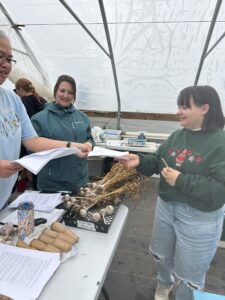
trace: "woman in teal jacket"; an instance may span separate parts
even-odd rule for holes
[[[69,140],[67,145],[69,148],[71,142],[87,143],[91,149],[94,145],[94,141],[91,132],[90,123],[88,117],[82,112],[76,109],[73,104],[76,98],[76,84],[74,79],[67,75],[61,75],[57,80],[54,89],[54,94],[55,102],[48,104],[44,110],[36,114],[32,118],[32,123],[36,131],[39,136],[59,140]],[[81,186],[85,186],[88,181],[88,168],[87,159],[81,159],[73,154],[69,156],[60,158],[50,161],[38,174],[37,184],[38,190],[50,192],[63,191],[67,191],[76,192]]]

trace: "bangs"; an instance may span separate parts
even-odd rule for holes
[[[191,90],[185,89],[183,90],[182,90],[178,96],[177,101],[178,108],[180,106],[185,106],[190,108],[191,107],[190,104],[190,100],[192,96],[191,92],[189,91]]]

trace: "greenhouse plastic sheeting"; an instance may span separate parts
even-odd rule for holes
[[[180,90],[189,85],[193,85],[210,24],[216,4],[215,0],[113,0],[104,0],[104,4],[114,56],[118,80],[121,102],[121,111],[138,112],[151,112],[172,113],[176,112],[176,98]],[[72,75],[76,80],[78,89],[77,98],[77,105],[80,109],[104,111],[117,111],[117,99],[110,59],[58,0],[1,0],[2,4],[15,24],[22,24],[20,32],[33,52],[41,68],[34,66],[26,49],[4,14],[0,9],[0,21],[1,29],[5,30],[12,42],[14,55],[17,63],[10,77],[12,82],[21,77],[29,77],[38,86],[38,90],[48,90],[50,97],[57,77],[62,74]],[[217,46],[206,59],[203,65],[198,84],[211,85],[217,89],[222,99],[223,108],[225,108],[225,84],[224,73],[225,57],[224,53],[225,43],[225,38]],[[109,51],[98,0],[68,0],[66,2],[104,48]],[[225,3],[222,3],[210,43],[209,49],[225,31]],[[12,89],[14,85],[6,83]]]

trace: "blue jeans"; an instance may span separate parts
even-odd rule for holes
[[[167,288],[174,284],[174,275],[179,281],[175,300],[193,300],[193,289],[203,289],[205,282],[205,275],[209,268],[210,263],[216,251],[218,243],[221,235],[224,216],[224,207],[212,212],[203,212],[193,208],[187,204],[173,201],[168,202],[158,199],[150,249],[151,252],[157,261],[157,278],[160,284]]]

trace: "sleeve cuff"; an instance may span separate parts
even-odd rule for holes
[[[141,171],[142,170],[144,166],[143,159],[143,154],[139,153],[137,154],[139,157],[139,165],[136,167],[137,171]]]
[[[176,180],[175,187],[181,190],[182,190],[183,184],[184,184],[184,180],[185,178],[183,174],[179,174]]]

